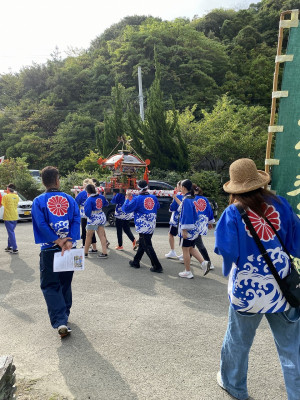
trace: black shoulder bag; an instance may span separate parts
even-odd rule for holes
[[[258,236],[245,210],[240,205],[236,205],[237,208],[257,245],[269,268],[280,288],[287,301],[291,306],[296,308],[300,306],[300,276],[298,272],[293,263],[293,261],[290,255],[277,232],[269,220],[265,218],[267,223],[268,223],[276,235],[283,249],[288,256],[290,260],[291,272],[285,278],[281,279],[268,254],[264,246]]]

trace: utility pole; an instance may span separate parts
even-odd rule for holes
[[[144,120],[144,102],[143,98],[142,81],[142,75],[141,68],[142,67],[138,66],[138,77],[139,95],[139,100],[140,112],[140,116],[142,120],[143,122]]]

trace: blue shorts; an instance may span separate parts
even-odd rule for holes
[[[87,225],[86,228],[87,232],[88,230],[91,231],[97,231],[100,226],[104,226],[102,225],[95,225],[89,224],[91,225]]]

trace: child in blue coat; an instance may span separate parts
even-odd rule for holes
[[[87,193],[85,189],[88,184],[93,184],[93,180],[88,178],[87,178],[83,180],[83,186],[84,190],[83,190],[76,195],[75,200],[78,205],[80,210],[81,222],[81,235],[82,243],[83,247],[85,247],[87,219],[85,214],[84,213],[84,204],[87,198]],[[95,234],[93,234],[92,239],[92,249],[89,251],[92,253],[97,253],[96,240]]]
[[[196,208],[200,222],[200,233],[196,239],[195,244],[198,249],[203,257],[205,261],[211,261],[206,248],[201,237],[207,235],[208,229],[212,229],[215,221],[213,211],[207,198],[203,196],[203,192],[201,188],[197,185],[193,183],[194,194],[195,192],[195,197],[194,204]],[[215,268],[211,262],[210,269],[212,270]]]
[[[173,258],[177,259],[178,257],[175,251],[175,238],[178,234],[179,214],[179,205],[174,198],[173,201],[170,206],[169,211],[172,212],[169,223],[170,227],[169,234],[168,233],[170,247],[171,249],[169,253],[165,254],[166,259],[167,258]],[[180,180],[177,184],[176,189],[176,196],[181,202],[183,197],[181,193],[181,182]]]
[[[101,243],[102,249],[102,253],[98,254],[98,258],[107,258],[107,242],[105,233],[104,226],[106,222],[106,217],[102,209],[103,207],[108,205],[108,202],[104,196],[100,194],[97,194],[95,186],[91,184],[86,185],[86,190],[88,197],[84,204],[84,212],[87,218],[86,234],[85,251],[85,256],[88,257],[88,250],[91,244],[93,233],[97,232],[99,238]]]
[[[118,246],[115,246],[116,250],[123,250],[123,243],[122,232],[124,232],[132,242],[134,251],[136,248],[136,241],[131,231],[130,226],[130,220],[133,219],[133,213],[126,213],[122,211],[122,207],[125,201],[125,196],[120,189],[114,189],[115,194],[110,203],[116,205],[115,212],[115,221],[117,232]]]
[[[179,236],[181,240],[183,255],[183,259],[185,267],[185,271],[179,273],[179,277],[190,279],[194,277],[190,268],[190,259],[192,255],[200,262],[201,266],[204,270],[204,277],[210,270],[211,262],[204,260],[198,249],[195,249],[195,241],[200,232],[200,221],[194,203],[195,199],[191,181],[187,179],[181,182],[181,190],[184,197],[181,204],[179,198],[177,200],[180,205],[179,232]]]
[[[134,219],[137,233],[139,233],[139,248],[133,260],[128,263],[135,268],[140,268],[140,262],[145,251],[150,259],[152,265],[151,272],[164,272],[153,247],[151,239],[156,225],[156,221],[157,211],[160,206],[157,197],[148,193],[148,183],[144,180],[138,181],[138,187],[140,191],[138,196],[134,196],[130,201],[131,194],[127,193],[125,202],[122,209],[125,213],[129,213],[134,212]]]

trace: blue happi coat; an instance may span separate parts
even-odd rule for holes
[[[214,218],[213,211],[207,198],[203,196],[197,195],[196,195],[194,200],[194,204],[196,209],[197,215],[198,213],[199,223],[200,235],[207,235],[208,229],[208,224],[212,224],[215,222]]]
[[[106,217],[104,212],[102,210],[103,207],[108,205],[109,204],[105,197],[103,195],[99,194],[93,194],[89,196],[85,202],[84,207],[84,212],[87,218],[87,225],[105,225],[106,221]]]
[[[184,195],[184,196],[181,204],[179,208],[180,212],[179,223],[179,227],[178,234],[181,239],[182,237],[182,230],[187,230],[187,240],[194,240],[199,236],[200,232],[200,223],[196,209],[194,204],[195,198],[188,193]]]
[[[81,218],[86,218],[86,216],[84,212],[84,204],[88,196],[87,197],[87,193],[84,189],[83,191],[79,192],[77,196],[76,195],[75,200],[78,205],[80,210],[80,214]]]
[[[179,223],[179,217],[180,213],[179,209],[179,205],[174,198],[169,208],[169,211],[172,212],[169,223],[171,226],[175,226],[177,227]],[[176,196],[181,202],[183,198],[183,195],[180,193],[179,192]]]
[[[128,213],[134,212],[134,220],[137,233],[146,234],[153,234],[156,225],[156,221],[157,211],[160,206],[156,196],[146,193],[135,196],[130,200],[126,199],[122,207],[123,212]]]
[[[132,213],[125,213],[122,209],[122,207],[125,201],[125,195],[122,193],[117,193],[112,199],[110,202],[111,204],[115,204],[116,205],[115,212],[115,218],[121,219],[124,220],[130,220],[134,218],[134,214]]]
[[[50,191],[42,194],[34,199],[32,206],[32,220],[35,243],[41,244],[41,250],[50,249],[56,246],[53,242],[59,238],[71,237],[74,245],[76,245],[76,240],[80,239],[80,215],[78,207],[73,197],[59,191]]]
[[[239,311],[254,313],[273,313],[286,311],[289,306],[269,268],[259,250],[234,203],[225,209],[217,224],[215,233],[216,239],[215,252],[223,257],[223,273],[226,277],[229,273],[228,289],[229,299],[233,308]],[[280,202],[271,199],[264,203],[265,215],[275,228],[290,254],[296,257],[300,257],[300,221],[285,198],[278,197]],[[281,278],[287,276],[290,272],[290,262],[277,237],[265,220],[248,208],[247,214]]]

